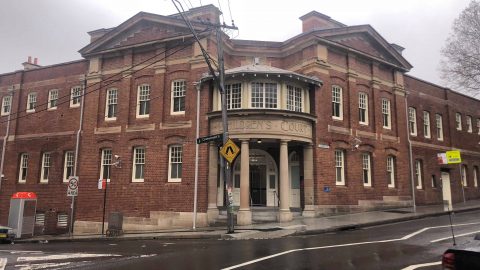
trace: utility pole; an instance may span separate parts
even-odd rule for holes
[[[218,57],[218,65],[219,71],[218,82],[219,88],[221,95],[222,115],[223,137],[223,144],[227,143],[228,137],[228,120],[227,111],[226,94],[224,86],[224,77],[225,73],[224,66],[223,49],[223,45],[221,26],[217,26],[216,29],[217,49]],[[229,163],[227,162],[225,158],[221,158],[221,164],[223,176],[223,180],[224,178],[226,183],[227,205],[227,233],[234,233],[233,206],[233,186]]]

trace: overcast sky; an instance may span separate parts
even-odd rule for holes
[[[282,41],[302,32],[299,17],[313,10],[323,13],[338,21],[348,25],[371,24],[389,43],[396,43],[405,47],[404,56],[414,67],[409,74],[425,80],[442,85],[439,73],[440,51],[451,30],[453,21],[468,4],[471,0],[404,0],[400,1],[376,0],[296,0],[292,1],[278,0],[179,0],[186,7],[204,5],[211,3],[217,6],[219,2],[227,24],[231,23],[230,12],[228,6],[229,1],[231,13],[240,31],[233,36],[239,39]],[[95,29],[115,27],[140,11],[144,11],[164,15],[176,13],[171,0],[0,0],[0,73],[10,72],[22,68],[21,63],[26,61],[28,56],[38,57],[40,65],[48,65],[80,59],[78,50],[88,44],[89,38],[87,32]]]

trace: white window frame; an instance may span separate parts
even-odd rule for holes
[[[26,183],[26,181],[28,174],[28,160],[29,156],[28,153],[22,153],[20,157],[19,171],[18,182],[21,183]],[[22,172],[25,170],[25,173]]]
[[[106,180],[108,182],[110,182],[110,180],[112,169],[112,158],[113,160],[112,149],[110,148],[105,148],[101,150],[101,156],[100,171],[100,175],[99,179],[106,179],[102,177],[104,176],[104,170],[107,169],[108,169],[108,174]]]
[[[80,106],[80,103],[82,99],[82,87],[80,86],[75,86],[71,88],[71,92],[70,105],[71,108],[78,107]]]
[[[467,174],[467,169],[468,171],[467,165],[463,164],[461,166],[461,182],[463,186],[464,187],[468,187]]]
[[[27,108],[26,112],[35,112],[37,101],[37,94],[36,92],[32,92],[28,94],[27,99]]]
[[[336,149],[334,153],[335,161],[335,179],[336,185],[339,185],[344,186],[345,184],[345,150],[341,149]]]
[[[132,182],[144,182],[145,176],[146,154],[146,150],[145,146],[137,146],[139,147],[134,147],[133,151],[133,155],[132,162],[133,160],[132,171]],[[142,177],[140,178],[136,178],[137,169],[137,165],[140,165],[142,169]]]
[[[455,115],[456,125],[456,130],[461,131],[462,129],[462,118],[461,114],[457,112]]]
[[[417,159],[416,161],[415,159],[415,174],[417,182],[416,189],[420,189],[419,190],[423,189],[423,170],[422,161]]]
[[[186,97],[187,83],[185,79],[181,79],[179,80],[173,80],[171,84],[171,115],[185,114],[186,104]],[[183,110],[179,110],[182,109],[182,108],[175,108],[175,100],[178,99],[180,103],[179,102],[180,105],[182,100],[183,100]]]
[[[136,118],[148,118],[150,113],[150,109],[151,87],[149,84],[143,84],[138,86],[137,93],[137,101],[136,114]],[[145,110],[146,112],[142,114],[141,113],[142,104],[145,104],[146,109]]]
[[[474,166],[473,169],[473,175],[474,183],[474,187],[478,187],[478,180],[479,168],[478,166]]]
[[[116,88],[111,88],[107,90],[105,98],[105,120],[108,121],[113,121],[117,119],[118,107],[118,89]],[[110,108],[112,108],[112,115],[110,115]]]
[[[427,138],[431,138],[431,134],[430,119],[430,113],[427,111],[423,111],[424,133],[424,137]]]
[[[249,108],[256,109],[280,109],[280,95],[279,93],[280,89],[279,85],[275,82],[268,82],[256,81],[250,83],[250,97]],[[254,89],[258,86],[257,90],[259,90],[258,97],[254,97]],[[270,99],[276,101],[270,103]],[[274,85],[275,89],[272,89]],[[268,93],[269,97],[266,97]]]
[[[437,137],[438,141],[443,141],[444,137],[443,132],[443,119],[441,114],[436,114],[436,123]]]
[[[384,129],[391,129],[391,103],[389,99],[383,98],[382,99],[382,124]]]
[[[73,151],[66,151],[64,157],[64,163],[63,178],[63,182],[66,183],[67,183],[70,176],[74,176],[75,156],[75,152]],[[68,174],[68,171],[70,167],[71,169],[71,175]]]
[[[412,107],[409,107],[408,110],[408,118],[409,128],[409,132],[411,136],[417,136],[417,131],[416,114],[416,109]]]
[[[12,99],[12,95],[7,95],[2,98],[2,102],[1,115],[9,115],[11,113]]]
[[[480,118],[478,118],[476,122],[477,122],[477,127],[478,135],[480,135]]]
[[[183,146],[181,145],[173,145],[169,146],[169,151],[168,178],[168,182],[181,182],[182,180],[183,160]],[[173,165],[176,164],[180,164],[180,168],[179,172],[177,167],[177,176],[181,176],[179,177],[172,177],[172,173]],[[177,153],[180,152],[180,154]]]
[[[369,123],[368,101],[368,94],[364,92],[359,92],[359,97],[358,102],[359,100],[359,107],[358,105],[359,111],[359,123],[362,125],[368,125]],[[362,114],[364,117],[363,121],[362,118]]]
[[[362,181],[364,186],[367,187],[371,187],[372,185],[372,169],[371,154],[369,153],[362,153]],[[367,173],[367,175],[364,174]]]
[[[395,164],[396,166],[395,157],[390,155],[388,156],[387,157],[387,167],[386,172],[387,170],[388,186],[390,188],[395,188]]]
[[[336,120],[343,120],[343,91],[342,87],[336,85],[332,85],[332,118]],[[335,114],[336,107],[338,107],[338,115]]]
[[[468,115],[466,116],[467,132],[472,133],[473,131],[472,117]]]
[[[225,85],[226,97],[227,106],[227,110],[240,109],[242,108],[242,84],[238,82],[237,83],[233,83]]]
[[[287,110],[292,111],[299,112],[303,112],[303,103],[304,105],[303,98],[303,89],[299,87],[293,85],[287,84]]]
[[[59,93],[58,89],[50,89],[48,95],[48,100],[47,109],[49,110],[53,110],[57,109],[58,103],[58,93]],[[54,103],[53,105],[51,104]]]
[[[40,183],[48,183],[50,173],[51,163],[51,154],[50,152],[47,152],[43,153],[42,157],[41,172]],[[48,173],[45,173],[46,172]]]

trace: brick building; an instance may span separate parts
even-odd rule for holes
[[[451,196],[453,202],[479,198],[478,178],[480,162],[480,101],[440,86],[406,75],[412,67],[402,55],[403,47],[389,43],[369,25],[347,26],[313,10],[301,17],[303,32],[283,42],[236,40],[223,35],[230,137],[241,147],[241,153],[232,165],[234,205],[238,206],[237,223],[246,224],[271,218],[286,222],[298,215],[315,216],[411,205],[414,194],[416,204],[438,204]],[[0,93],[2,100],[0,131],[4,149],[3,174],[0,190],[0,223],[7,223],[9,198],[17,191],[33,191],[38,197],[36,224],[40,232],[57,233],[67,230],[71,199],[66,196],[68,176],[77,174],[80,180],[74,227],[76,232],[98,232],[101,227],[104,191],[98,189],[98,179],[108,179],[106,214],[116,211],[124,213],[124,230],[143,230],[191,226],[193,208],[197,127],[201,136],[222,133],[220,95],[211,77],[199,46],[178,14],[163,16],[141,12],[116,27],[89,32],[92,42],[80,50],[83,60],[43,67],[29,60],[22,70],[0,75]],[[211,143],[199,145],[198,174],[198,225],[203,226],[221,219],[224,211],[224,181],[219,172],[218,145]],[[205,24],[219,22],[219,9],[210,5],[189,10],[187,14],[211,58],[216,59],[217,44],[215,35]],[[437,165],[437,153],[459,148],[463,157],[462,165]]]

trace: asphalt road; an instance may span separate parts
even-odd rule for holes
[[[5,262],[5,269],[183,269],[333,269],[441,269],[439,264],[443,251],[453,244],[448,216],[440,216],[411,221],[327,234],[285,237],[278,239],[240,240],[123,240],[76,242],[60,242],[4,245],[0,245],[0,269]],[[475,232],[480,232],[480,211],[460,213],[454,216],[455,231],[457,244],[461,244],[472,240]],[[436,264],[422,267],[422,264]]]

